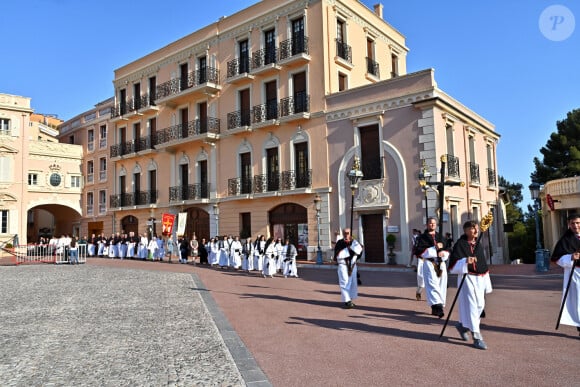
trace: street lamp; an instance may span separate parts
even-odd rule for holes
[[[323,263],[322,253],[320,243],[320,222],[321,216],[320,217],[321,206],[321,202],[322,200],[319,194],[316,194],[314,201],[316,213],[317,227],[317,253],[316,264],[322,265]]]
[[[536,248],[535,255],[536,267],[536,271],[547,271],[548,269],[545,261],[544,252],[540,239],[539,211],[540,207],[540,201],[539,197],[540,189],[540,184],[536,182],[532,182],[529,187],[532,200],[533,200],[533,206],[535,222],[536,240]]]
[[[428,213],[428,200],[427,195],[428,183],[430,180],[432,175],[431,174],[427,167],[425,159],[423,159],[422,162],[422,166],[418,173],[419,183],[424,193],[425,205],[425,224],[429,216]]]
[[[354,199],[355,191],[358,187],[358,182],[364,177],[363,173],[360,169],[360,161],[358,156],[355,155],[353,165],[351,169],[348,174],[348,178],[350,179],[351,185],[350,185],[352,196],[351,201],[351,205],[350,224],[351,234],[353,231],[353,219]]]

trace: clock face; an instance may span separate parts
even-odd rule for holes
[[[50,175],[50,184],[55,187],[59,186],[61,182],[61,177],[58,173],[54,173]]]

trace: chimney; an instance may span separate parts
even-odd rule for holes
[[[377,16],[382,19],[383,19],[383,5],[380,3],[374,5],[374,11]]]

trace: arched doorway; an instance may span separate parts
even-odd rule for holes
[[[37,243],[40,237],[58,236],[66,234],[78,236],[78,226],[81,216],[79,212],[73,208],[57,204],[44,204],[31,207],[27,212],[27,218],[26,235],[21,237],[21,243]]]
[[[196,207],[192,207],[187,209],[187,218],[186,222],[185,235],[188,240],[192,240],[191,239],[195,233],[198,240],[205,238],[209,241],[210,237],[210,225],[209,214],[204,210]]]
[[[270,234],[275,238],[281,237],[282,239],[289,238],[296,247],[298,251],[298,259],[307,259],[308,236],[307,209],[300,205],[292,203],[286,203],[273,208],[269,213]]]
[[[124,233],[129,234],[129,233],[134,231],[135,235],[139,235],[138,220],[135,216],[130,215],[123,217],[121,220],[121,229]]]

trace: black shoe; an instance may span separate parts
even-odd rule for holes
[[[485,309],[483,309],[480,315],[480,318],[485,318],[486,316],[486,314]]]
[[[345,302],[344,307],[346,309],[350,309],[354,308],[355,305],[354,304],[352,301],[347,301],[349,302]]]
[[[440,318],[441,318],[444,316],[443,305],[441,304],[436,304],[432,306],[432,315],[437,316]]]

